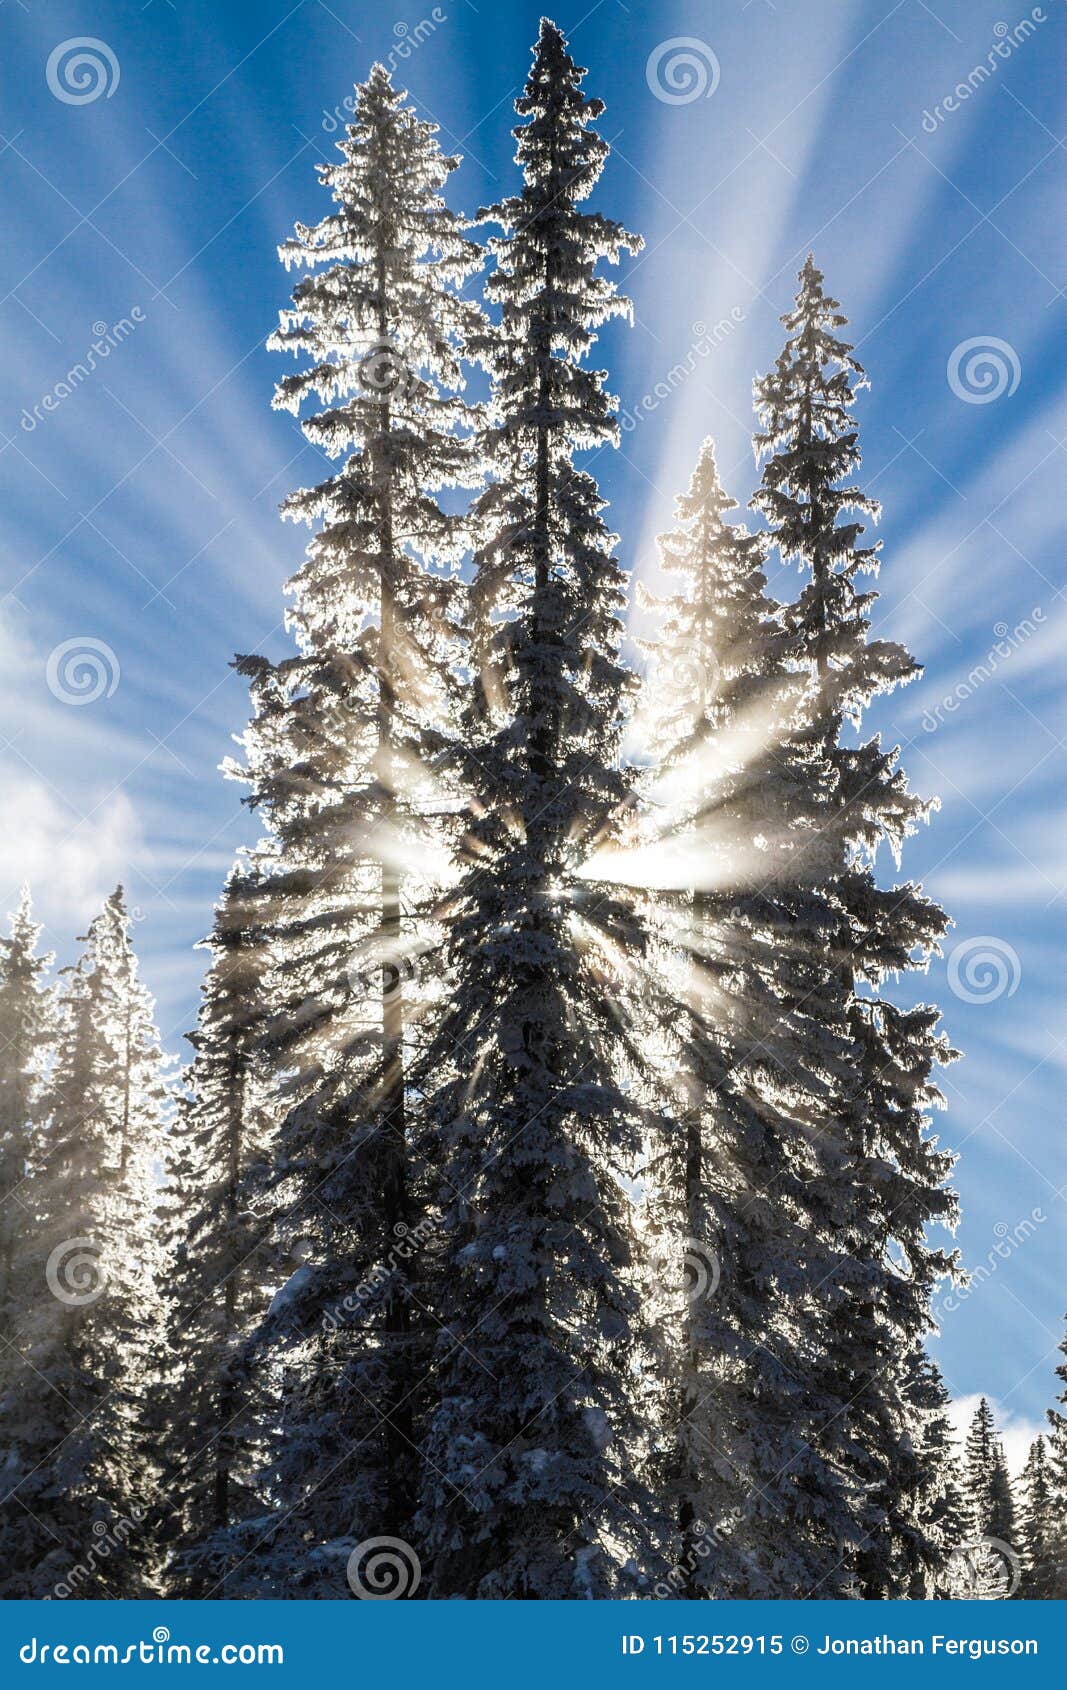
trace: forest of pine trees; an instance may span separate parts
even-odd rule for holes
[[[659,547],[667,594],[642,593],[643,661],[626,654],[630,586],[592,469],[618,434],[596,331],[631,311],[607,271],[642,242],[588,204],[608,156],[596,99],[556,26],[544,20],[520,99],[514,191],[468,220],[445,203],[456,160],[380,64],[360,86],[338,162],[319,168],[334,207],[280,248],[296,279],[270,346],[296,360],[275,391],[332,472],[282,506],[313,532],[290,591],[291,656],[238,658],[253,716],[227,774],[244,784],[261,836],[233,868],[216,909],[191,1060],[178,1077],[161,1049],[121,887],[91,923],[76,962],[53,979],[26,896],[0,949],[0,1594],[6,1597],[830,1598],[1067,1597],[1067,1416],[1054,1411],[1015,1483],[987,1400],[958,1446],[946,1386],[927,1349],[935,1287],[954,1272],[952,1160],[931,1132],[939,1067],[955,1058],[934,1007],[897,1004],[892,982],[936,955],[948,918],[914,883],[885,877],[931,808],[864,720],[869,705],[921,672],[908,650],[873,636],[876,503],[863,491],[855,400],[866,380],[813,256],[804,263],[776,365],[755,383],[757,487],[746,523],[705,439]]]

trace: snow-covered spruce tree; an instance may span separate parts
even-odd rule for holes
[[[965,1549],[950,1568],[956,1596],[974,1599],[995,1599],[1009,1593],[1016,1564],[1012,1559],[1018,1552],[1014,1503],[1005,1454],[989,1401],[983,1397],[977,1406],[963,1448],[963,1480],[969,1532]]]
[[[632,898],[577,875],[596,843],[610,840],[631,794],[616,761],[630,679],[619,659],[623,581],[595,482],[575,456],[616,438],[603,375],[584,366],[599,324],[629,309],[598,269],[639,244],[616,224],[580,206],[596,185],[609,149],[593,127],[603,104],[587,95],[558,28],[544,19],[517,114],[522,190],[483,215],[504,230],[490,242],[496,266],[486,289],[500,322],[474,344],[492,374],[492,419],[484,443],[496,477],[477,505],[479,540],[473,584],[475,689],[466,718],[472,798],[461,880],[451,896],[447,946],[455,988],[416,1078],[427,1094],[426,1157],[440,1175],[444,1236],[435,1414],[424,1444],[423,1495],[415,1536],[427,1593],[436,1598],[577,1598],[616,1595],[652,1568],[656,1504],[642,1484],[643,1434],[636,1411],[644,1330],[632,1269],[635,1212],[621,1181],[638,1163],[645,1120],[626,1076],[644,1061],[622,987],[610,984],[616,958],[625,970],[643,938]]]
[[[813,1366],[808,1320],[820,1287],[839,1265],[824,1199],[826,1176],[817,1126],[828,1070],[848,1053],[820,1027],[821,950],[806,938],[827,919],[812,882],[826,865],[819,857],[820,788],[812,748],[803,733],[804,678],[795,671],[763,570],[763,543],[727,518],[735,505],[720,485],[710,441],[704,443],[688,492],[678,500],[676,527],[660,539],[664,570],[684,583],[679,594],[658,604],[665,613],[647,691],[654,771],[649,787],[654,823],[655,884],[674,888],[657,899],[658,926],[669,962],[679,957],[687,1012],[675,1061],[680,1084],[679,1125],[670,1125],[654,1165],[650,1209],[656,1225],[684,1234],[690,1277],[674,1349],[679,1379],[668,1417],[678,1430],[673,1474],[678,1526],[677,1561],[668,1583],[678,1594],[775,1597],[843,1593],[848,1575],[841,1552],[852,1530],[850,1494],[820,1447],[818,1431],[841,1408]]]
[[[178,1595],[225,1594],[229,1559],[240,1554],[227,1544],[231,1525],[265,1512],[256,1484],[262,1449],[254,1431],[261,1410],[249,1408],[246,1344],[266,1305],[266,1279],[273,1262],[264,1259],[262,1225],[251,1204],[262,1189],[273,1118],[264,1091],[258,1040],[265,1012],[262,993],[263,947],[256,932],[256,884],[239,865],[230,874],[207,945],[212,959],[203,990],[186,1092],[170,1135],[167,1160],[167,1210],[173,1236],[166,1278],[168,1309],[168,1411],[165,1419],[163,1493],[166,1501],[171,1562],[166,1583]]]
[[[5,1411],[8,1445],[2,1534],[5,1596],[127,1596],[151,1593],[153,1549],[143,1527],[156,1501],[157,1468],[149,1431],[161,1352],[155,1212],[167,1084],[149,996],[140,980],[129,936],[129,917],[119,888],[90,927],[82,958],[66,979],[54,1062],[42,1102],[41,1134],[30,1198],[32,1216],[16,1256],[16,1271],[36,1288],[17,1337],[25,1367],[11,1386],[18,1413]]]
[[[817,881],[831,917],[818,934],[826,981],[819,1018],[826,1034],[851,1047],[845,1081],[835,1084],[822,1113],[829,1181],[825,1195],[840,1253],[840,1270],[826,1284],[811,1318],[823,1349],[826,1389],[840,1398],[841,1410],[826,1426],[826,1443],[851,1475],[854,1491],[852,1568],[856,1590],[869,1597],[901,1595],[931,1552],[909,1501],[918,1494],[906,1391],[908,1357],[929,1327],[931,1289],[953,1260],[926,1238],[930,1224],[955,1222],[955,1199],[945,1184],[953,1159],[929,1136],[929,1110],[942,1102],[932,1071],[954,1054],[937,1028],[938,1011],[926,1005],[901,1010],[885,993],[893,975],[926,966],[948,924],[946,915],[911,882],[884,888],[875,876],[878,850],[887,844],[894,858],[931,807],[909,792],[896,753],[855,733],[870,701],[911,680],[920,669],[901,645],[869,638],[873,593],[862,590],[859,577],[876,569],[878,546],[863,546],[861,516],[876,516],[878,506],[850,481],[861,458],[850,407],[865,375],[838,331],[846,322],[809,255],[793,309],[784,318],[788,339],[772,373],[756,383],[757,453],[766,459],[754,504],[764,515],[783,564],[795,559],[807,579],[798,600],[785,612],[797,662],[808,669],[812,685],[811,736],[827,797],[820,837],[835,859],[830,875]]]
[[[26,1181],[36,1144],[46,1048],[54,1031],[51,996],[43,980],[53,959],[36,955],[41,926],[33,921],[28,890],[24,888],[17,911],[10,918],[10,936],[0,941],[0,1339],[9,1344],[17,1329],[25,1289],[16,1283],[13,1272],[17,1241],[28,1220]],[[0,1352],[0,1396],[4,1396],[5,1357]]]
[[[1053,1490],[1056,1501],[1056,1524],[1054,1544],[1055,1574],[1051,1597],[1057,1600],[1067,1599],[1067,1415],[1057,1408],[1048,1411],[1049,1428],[1046,1434],[1047,1456]],[[1067,1338],[1060,1344],[1060,1353],[1064,1358],[1057,1369],[1057,1376],[1064,1388],[1057,1400],[1062,1408],[1067,1409]]]
[[[916,1562],[909,1595],[914,1600],[951,1594],[946,1584],[954,1553],[968,1541],[968,1515],[962,1483],[960,1454],[948,1411],[950,1398],[939,1368],[923,1349],[915,1352],[908,1375],[907,1397],[913,1413],[912,1436],[919,1458],[913,1469],[916,1488],[913,1500],[926,1556]]]
[[[411,1283],[419,1255],[403,1242],[420,1221],[410,1153],[405,1066],[430,925],[424,917],[438,847],[430,812],[439,800],[422,748],[425,731],[449,724],[463,592],[454,572],[464,547],[464,525],[437,496],[478,479],[458,348],[481,322],[480,310],[460,292],[482,257],[441,195],[457,160],[441,154],[435,136],[378,64],[357,93],[338,163],[320,168],[337,208],[316,227],[299,226],[281,256],[306,270],[270,344],[307,362],[280,382],[275,403],[297,413],[305,399],[321,403],[301,424],[310,443],[341,462],[335,475],[288,498],[282,514],[319,525],[292,588],[298,655],[276,664],[245,657],[256,713],[246,738],[246,778],[270,832],[254,863],[261,882],[254,919],[270,955],[273,1008],[265,1059],[284,1087],[273,1183],[262,1200],[279,1218],[272,1240],[290,1268],[251,1357],[251,1382],[282,1385],[284,1405],[267,1486],[279,1509],[277,1530],[247,1543],[242,1575],[252,1593],[343,1594],[347,1553],[363,1537],[409,1535],[424,1336]]]
[[[1017,1508],[1017,1545],[1023,1560],[1024,1572],[1019,1595],[1024,1598],[1045,1600],[1054,1598],[1057,1579],[1058,1544],[1062,1536],[1062,1512],[1058,1505],[1045,1439],[1040,1437],[1032,1443],[1019,1483],[1019,1502]]]

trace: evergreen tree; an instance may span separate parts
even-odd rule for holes
[[[1050,1409],[1048,1413],[1049,1428],[1046,1437],[1048,1467],[1055,1501],[1056,1523],[1054,1531],[1054,1546],[1055,1569],[1052,1597],[1058,1600],[1067,1599],[1067,1416],[1058,1409]],[[1060,1346],[1060,1354],[1065,1358],[1057,1368],[1057,1375],[1064,1388],[1057,1401],[1067,1408],[1067,1338]]]
[[[678,1349],[677,1464],[680,1594],[773,1597],[846,1593],[852,1498],[820,1448],[819,1430],[839,1409],[812,1361],[819,1354],[807,1328],[821,1286],[839,1267],[823,1196],[827,1177],[817,1130],[827,1068],[842,1058],[817,1021],[821,980],[817,949],[797,938],[825,919],[815,891],[822,801],[813,754],[803,735],[803,677],[796,674],[762,567],[763,543],[726,518],[735,506],[719,483],[711,442],[706,441],[672,532],[660,538],[664,569],[684,582],[682,592],[667,601],[650,688],[656,766],[650,792],[659,835],[651,848],[657,884],[676,889],[658,902],[668,961],[680,951],[688,1017],[675,1064],[681,1083],[681,1130],[671,1126],[662,1145],[653,1215],[667,1222],[678,1206],[691,1252],[715,1258],[714,1294],[685,1298]],[[700,1545],[709,1521],[715,1523],[714,1545]]]
[[[824,1345],[825,1390],[841,1404],[827,1427],[826,1455],[853,1475],[856,1585],[866,1596],[899,1596],[929,1554],[910,1504],[917,1490],[907,1399],[907,1361],[928,1328],[931,1290],[953,1259],[926,1241],[930,1224],[955,1222],[955,1199],[945,1186],[952,1160],[929,1135],[929,1110],[943,1102],[932,1077],[934,1068],[954,1055],[937,1029],[938,1011],[926,1005],[901,1010],[884,992],[889,976],[926,966],[947,925],[947,916],[912,883],[883,888],[874,875],[879,848],[887,844],[894,857],[931,807],[909,792],[896,753],[854,733],[871,699],[913,679],[919,667],[900,645],[868,638],[874,594],[861,590],[859,577],[876,569],[878,547],[861,545],[861,515],[877,516],[877,505],[849,480],[861,459],[850,407],[865,375],[838,331],[846,322],[810,256],[801,272],[795,306],[784,318],[788,339],[772,373],[756,383],[757,452],[766,459],[754,504],[765,516],[783,563],[796,559],[806,578],[799,598],[784,614],[796,661],[811,675],[810,741],[817,758],[816,782],[827,794],[819,847],[832,853],[833,867],[816,882],[829,917],[809,936],[821,951],[824,980],[816,1011],[824,1034],[848,1054],[834,1076],[820,1125],[829,1177],[825,1197],[840,1261],[811,1317]]]
[[[1032,1443],[1020,1481],[1020,1505],[1018,1509],[1018,1546],[1023,1560],[1024,1570],[1020,1594],[1024,1598],[1045,1600],[1054,1598],[1057,1581],[1058,1542],[1062,1529],[1045,1439],[1040,1437]]]
[[[253,1205],[262,1186],[272,1118],[264,1092],[257,1040],[264,1014],[262,998],[263,948],[255,933],[255,883],[237,867],[229,877],[208,945],[213,956],[203,991],[188,1088],[172,1132],[168,1158],[168,1210],[175,1236],[167,1278],[171,1410],[166,1423],[164,1484],[173,1557],[169,1581],[180,1595],[226,1594],[226,1573],[237,1552],[230,1529],[265,1509],[256,1485],[262,1454],[249,1401],[246,1342],[266,1304],[265,1277],[272,1264]]]
[[[1014,1504],[1005,1454],[988,1400],[983,1397],[977,1406],[965,1441],[963,1464],[965,1504],[968,1512],[969,1538],[948,1569],[954,1594],[965,1598],[992,1599],[1015,1593],[1021,1566],[1016,1544]]]
[[[917,1452],[914,1509],[921,1533],[922,1559],[916,1562],[909,1596],[920,1599],[943,1594],[953,1555],[967,1542],[969,1525],[960,1467],[960,1456],[948,1411],[949,1395],[938,1367],[923,1350],[916,1351],[909,1373],[907,1396],[913,1412],[912,1440]]]
[[[13,1271],[18,1239],[28,1218],[26,1179],[36,1147],[43,1076],[48,1042],[54,1031],[50,997],[43,978],[53,959],[35,954],[41,929],[32,919],[29,892],[24,888],[16,914],[10,917],[10,938],[0,940],[0,1339],[10,1345],[18,1326],[26,1289],[16,1284]],[[0,1379],[6,1368],[0,1355]]]
[[[644,1337],[634,1281],[635,1210],[623,1183],[638,1163],[646,1118],[626,1075],[645,1061],[611,972],[618,958],[623,974],[644,940],[632,896],[577,876],[584,859],[613,836],[632,797],[617,761],[630,679],[619,658],[623,580],[594,479],[574,462],[577,452],[616,438],[602,374],[584,367],[598,325],[629,309],[598,269],[637,241],[600,214],[579,209],[598,181],[609,149],[594,127],[603,105],[587,95],[558,28],[544,20],[517,112],[522,191],[485,213],[504,229],[489,242],[497,266],[486,287],[501,320],[473,345],[491,370],[493,414],[484,445],[496,477],[476,507],[479,540],[473,584],[475,692],[466,717],[472,797],[461,881],[451,896],[447,949],[456,987],[416,1077],[428,1093],[426,1155],[440,1175],[444,1237],[435,1415],[424,1445],[424,1491],[416,1539],[431,1597],[605,1597],[649,1570],[657,1504],[643,1485],[647,1448],[638,1410]]]
[[[1002,1453],[992,1408],[984,1396],[975,1409],[964,1445],[964,1482],[970,1532],[977,1537],[986,1534],[1002,1537],[1011,1531],[1010,1501],[1005,1501],[1001,1471]]]
[[[8,1446],[5,1496],[18,1504],[4,1510],[5,1595],[127,1596],[150,1593],[152,1542],[141,1528],[154,1504],[157,1472],[148,1434],[160,1361],[155,1210],[166,1096],[165,1073],[147,992],[139,979],[121,887],[92,924],[78,965],[68,973],[54,1062],[42,1103],[41,1145],[30,1195],[31,1218],[14,1269],[35,1287],[17,1341],[23,1364],[5,1400]]]
[[[277,1216],[273,1245],[291,1268],[250,1353],[253,1385],[282,1383],[284,1408],[273,1438],[269,1493],[283,1504],[274,1531],[246,1544],[245,1578],[251,1592],[293,1594],[292,1566],[302,1566],[299,1594],[343,1592],[345,1555],[364,1536],[410,1534],[421,1347],[425,1344],[411,1283],[417,1254],[399,1247],[418,1221],[405,1072],[421,954],[433,940],[426,906],[441,851],[426,815],[440,797],[422,742],[450,720],[463,595],[453,572],[464,547],[464,525],[436,495],[477,478],[457,347],[481,319],[460,290],[481,260],[441,193],[457,161],[440,153],[435,134],[377,64],[357,92],[339,163],[320,169],[337,209],[315,228],[300,226],[281,252],[287,264],[307,267],[271,345],[306,359],[305,368],[281,381],[275,402],[294,411],[315,396],[323,407],[302,422],[309,441],[343,462],[335,475],[287,500],[283,514],[320,525],[293,585],[298,655],[276,664],[248,657],[237,664],[251,679],[256,715],[245,741],[252,803],[265,812],[271,833],[255,859],[260,883],[256,924],[270,953],[273,1018],[265,1030],[267,1063],[285,1083],[275,1171],[262,1200]]]

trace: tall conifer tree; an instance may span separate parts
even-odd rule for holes
[[[1064,1388],[1057,1400],[1062,1407],[1048,1410],[1049,1427],[1046,1434],[1047,1458],[1057,1511],[1057,1525],[1055,1535],[1055,1579],[1052,1598],[1059,1600],[1067,1598],[1067,1416],[1060,1408],[1067,1408],[1067,1338],[1059,1347],[1063,1359],[1057,1369],[1057,1376]]]
[[[1062,1509],[1058,1507],[1045,1438],[1039,1437],[1031,1446],[1019,1485],[1019,1503],[1016,1510],[1018,1521],[1018,1545],[1025,1566],[1020,1594],[1024,1598],[1044,1600],[1054,1598],[1057,1586],[1059,1546],[1062,1536]]]
[[[126,1596],[151,1593],[155,1571],[152,1540],[142,1528],[156,1502],[158,1470],[150,1433],[162,1349],[159,1311],[156,1191],[161,1170],[167,1085],[150,999],[138,973],[129,933],[129,918],[120,887],[92,923],[79,964],[67,975],[54,1063],[42,1102],[41,1144],[31,1188],[32,1217],[16,1257],[16,1271],[36,1289],[20,1328],[19,1349],[26,1362],[7,1399],[9,1449],[4,1497],[19,1505],[4,1508],[6,1595]]]
[[[704,442],[688,493],[678,500],[677,525],[660,542],[665,570],[685,583],[666,609],[650,691],[657,762],[650,790],[658,837],[650,848],[656,884],[675,888],[660,910],[668,955],[680,951],[689,1022],[678,1053],[682,1115],[665,1137],[655,1212],[664,1215],[679,1191],[697,1295],[684,1299],[679,1384],[679,1562],[688,1595],[787,1596],[845,1593],[853,1497],[820,1447],[819,1429],[839,1408],[816,1367],[808,1324],[821,1286],[839,1266],[825,1199],[827,1175],[818,1127],[827,1077],[846,1054],[819,1022],[820,953],[797,938],[827,919],[813,882],[826,865],[819,832],[823,801],[816,758],[804,733],[804,691],[763,572],[763,543],[727,518],[734,505],[719,482],[711,442]],[[710,1295],[697,1265],[702,1252],[715,1262]],[[699,1541],[710,1523],[716,1528],[710,1546]]]
[[[297,411],[307,399],[321,404],[301,425],[312,444],[342,461],[335,475],[285,501],[284,515],[319,525],[292,586],[298,655],[276,664],[248,657],[237,664],[251,679],[256,715],[246,737],[246,778],[271,831],[255,860],[261,909],[253,918],[270,955],[274,1015],[265,1031],[266,1061],[285,1082],[277,1156],[264,1201],[279,1217],[274,1244],[291,1269],[258,1336],[251,1378],[285,1385],[268,1490],[279,1502],[278,1524],[243,1565],[252,1591],[289,1590],[293,1564],[302,1567],[301,1591],[343,1591],[345,1555],[363,1536],[408,1534],[416,1485],[413,1466],[422,1334],[414,1328],[410,1257],[396,1248],[417,1220],[420,1197],[411,1163],[406,1068],[411,1016],[410,978],[428,941],[425,901],[439,851],[425,813],[440,801],[422,742],[450,721],[463,594],[454,572],[466,538],[463,522],[438,502],[439,493],[476,480],[458,347],[480,322],[480,310],[460,293],[481,257],[442,195],[457,160],[440,153],[435,134],[377,64],[357,94],[338,163],[320,168],[337,208],[316,227],[298,226],[281,257],[306,269],[271,344],[306,361],[277,388],[276,404]],[[359,1294],[373,1280],[373,1304]]]
[[[643,1486],[644,1434],[635,1408],[643,1334],[633,1275],[634,1211],[623,1181],[638,1163],[645,1120],[625,1072],[642,1060],[610,974],[612,956],[632,957],[643,941],[632,897],[576,876],[597,845],[610,841],[630,794],[617,759],[630,679],[619,658],[623,580],[594,479],[574,462],[579,451],[613,442],[616,431],[601,374],[584,366],[598,326],[629,308],[598,269],[638,242],[602,215],[580,208],[597,183],[609,149],[594,127],[603,103],[588,96],[558,28],[544,20],[517,113],[522,190],[487,213],[504,231],[489,243],[497,265],[486,289],[501,318],[475,345],[493,376],[493,413],[485,444],[496,477],[478,504],[479,544],[472,587],[476,692],[466,719],[473,795],[463,877],[452,897],[448,949],[457,985],[418,1078],[429,1089],[427,1154],[440,1171],[446,1253],[434,1420],[425,1444],[423,1508],[416,1528],[430,1595],[533,1598],[607,1596],[652,1568],[647,1542],[657,1510]]]
[[[784,318],[788,339],[772,373],[756,383],[757,450],[766,460],[754,504],[766,517],[782,562],[797,561],[806,579],[799,598],[785,613],[796,661],[809,670],[812,692],[811,739],[827,796],[820,840],[832,851],[833,867],[817,883],[830,917],[810,938],[822,951],[824,978],[819,1014],[825,1033],[848,1049],[845,1074],[836,1076],[822,1116],[829,1172],[826,1198],[840,1252],[838,1271],[823,1286],[822,1311],[811,1310],[823,1337],[826,1390],[840,1399],[840,1410],[827,1424],[828,1447],[853,1475],[856,1585],[867,1596],[901,1595],[926,1555],[920,1523],[911,1510],[916,1476],[907,1399],[907,1359],[929,1328],[932,1287],[951,1267],[951,1257],[928,1242],[929,1226],[955,1220],[955,1200],[945,1185],[952,1159],[929,1137],[929,1110],[942,1102],[932,1071],[953,1054],[937,1029],[938,1011],[926,1005],[901,1010],[884,992],[890,976],[925,966],[946,928],[947,916],[911,882],[884,888],[875,876],[876,858],[886,844],[894,858],[931,807],[909,792],[894,750],[855,734],[867,704],[920,672],[900,645],[869,638],[873,594],[862,590],[860,577],[877,569],[878,546],[861,545],[862,516],[877,516],[877,504],[850,480],[861,458],[851,408],[865,374],[839,332],[846,322],[810,256],[801,271],[795,306]]]
[[[264,1188],[274,1118],[263,1080],[260,1039],[265,1013],[263,997],[264,948],[256,932],[256,883],[240,868],[233,869],[219,905],[209,945],[212,960],[203,991],[187,1090],[169,1140],[167,1214],[174,1234],[164,1289],[168,1302],[169,1391],[174,1406],[166,1421],[164,1482],[171,1558],[168,1581],[177,1594],[225,1596],[228,1569],[243,1553],[241,1526],[250,1515],[261,1517],[266,1504],[256,1484],[262,1459],[261,1405],[250,1401],[247,1342],[264,1310],[272,1260],[255,1207]],[[278,1413],[276,1392],[268,1395],[269,1412]]]
[[[26,1182],[37,1147],[42,1082],[48,1042],[54,1031],[54,1016],[44,977],[52,959],[36,955],[41,927],[33,921],[28,890],[24,889],[16,913],[12,916],[10,936],[0,942],[0,1338],[10,1344],[18,1325],[25,1289],[17,1284],[14,1269],[19,1237],[29,1216]],[[0,1380],[6,1371],[0,1354]]]
[[[908,1372],[907,1398],[912,1411],[912,1440],[917,1459],[914,1465],[914,1492],[910,1501],[921,1532],[909,1594],[915,1600],[944,1594],[953,1555],[967,1542],[969,1526],[959,1452],[948,1411],[950,1397],[939,1369],[923,1349],[916,1352]]]

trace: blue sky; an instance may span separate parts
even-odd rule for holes
[[[721,472],[743,502],[753,490],[751,379],[774,360],[796,270],[810,246],[845,309],[873,386],[858,405],[866,484],[884,503],[878,632],[906,640],[926,667],[924,679],[880,708],[876,725],[901,744],[913,784],[942,803],[903,865],[946,904],[955,921],[947,956],[923,983],[967,1057],[947,1074],[943,1136],[960,1149],[961,1249],[982,1280],[944,1312],[938,1352],[956,1395],[992,1394],[1017,1448],[1052,1398],[1065,1283],[1062,1110],[1067,1054],[1061,955],[1064,925],[1063,490],[1067,475],[1062,217],[1064,0],[917,0],[843,5],[834,0],[725,0],[715,5],[580,3],[555,14],[608,106],[603,129],[615,146],[598,201],[648,243],[620,269],[637,321],[606,330],[600,351],[632,427],[596,464],[629,569],[655,581],[654,543],[705,433],[716,435]],[[256,829],[218,768],[247,717],[245,686],[228,667],[234,651],[285,652],[282,584],[299,562],[304,535],[275,516],[282,495],[320,470],[291,416],[268,409],[281,361],[262,349],[288,291],[274,249],[296,219],[317,220],[326,206],[313,166],[330,155],[337,106],[381,56],[465,161],[453,181],[454,202],[472,210],[513,187],[511,101],[525,75],[540,8],[511,0],[365,5],[336,0],[67,5],[4,0],[0,177],[6,238],[0,250],[0,333],[3,337],[0,874],[8,908],[27,877],[60,957],[105,891],[121,877],[139,914],[136,938],[172,1049],[192,1021],[203,954],[193,952],[232,854]],[[85,35],[94,39],[100,92],[58,48]],[[101,667],[80,672],[92,702],[69,703],[71,641]],[[65,375],[102,335],[109,352],[66,391]]]

